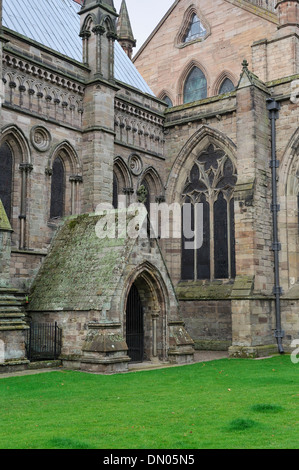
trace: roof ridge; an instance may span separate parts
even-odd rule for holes
[[[65,56],[82,64],[82,40],[79,36],[80,26],[80,18],[78,14],[80,10],[80,3],[75,0],[55,0],[55,14],[51,15],[52,2],[48,0],[8,0],[3,0],[3,25],[4,27],[45,47]],[[115,79],[154,97],[154,94],[135,66],[117,41],[115,41]]]

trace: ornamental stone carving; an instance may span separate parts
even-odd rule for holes
[[[44,152],[48,150],[50,146],[51,142],[51,136],[49,132],[45,127],[41,126],[35,126],[31,129],[30,136],[31,142],[35,149],[41,152]]]
[[[141,173],[143,169],[143,164],[141,158],[136,154],[132,154],[129,158],[129,166],[131,173],[135,176],[139,176]]]

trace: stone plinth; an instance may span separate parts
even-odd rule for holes
[[[88,330],[85,342],[82,349],[81,370],[86,371],[104,373],[126,372],[128,369],[128,363],[131,361],[127,354],[128,348],[126,342],[121,333],[121,323],[90,323],[88,326]]]

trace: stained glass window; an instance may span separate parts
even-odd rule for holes
[[[219,94],[222,94],[230,92],[234,90],[235,89],[234,85],[230,79],[228,78],[226,78],[222,83],[220,88],[219,90]]]
[[[11,150],[8,144],[4,143],[0,149],[0,198],[2,202],[7,215],[10,220],[11,215],[12,195],[12,185],[13,163],[13,159]]]
[[[181,265],[181,276],[182,280],[190,280],[194,279],[194,270],[195,250],[186,248],[186,244],[192,242],[194,243],[194,235],[191,233],[194,232],[194,206],[191,198],[187,196],[182,207],[182,222],[183,220],[182,229],[182,242]],[[184,211],[184,206],[186,207],[187,204],[190,204],[189,209],[189,213]],[[190,234],[188,234],[186,229],[188,226],[188,232],[190,229]],[[188,221],[185,220],[188,216]]]
[[[183,40],[183,42],[188,42],[201,38],[205,36],[207,32],[200,20],[196,14],[193,14],[190,23],[189,27],[185,36]]]
[[[63,217],[64,213],[64,203],[65,181],[65,172],[63,163],[60,157],[57,157],[54,162],[53,167],[51,186],[51,197],[50,218]]]
[[[186,221],[194,232],[193,238],[182,237],[182,251],[181,276],[183,280],[224,279],[234,278],[236,274],[235,263],[234,203],[233,194],[234,187],[237,181],[236,169],[232,161],[224,151],[209,144],[207,149],[199,155],[191,170],[182,194],[183,200],[183,206],[189,203],[192,207],[191,212],[191,225],[190,220]],[[187,245],[186,241],[194,241],[198,229],[202,230],[203,240],[202,245],[195,243],[193,248]],[[202,226],[200,227],[196,219],[198,213],[198,204],[202,204]],[[186,222],[184,219],[187,213],[182,212],[183,228]]]
[[[188,103],[206,98],[207,96],[207,81],[205,76],[203,72],[197,67],[193,67],[186,80],[184,88],[184,103]]]
[[[202,247],[197,250],[197,279],[210,279],[210,206],[207,197],[203,193],[200,201],[203,205],[203,242]]]

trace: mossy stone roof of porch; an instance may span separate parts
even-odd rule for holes
[[[109,310],[111,300],[136,240],[129,238],[100,239],[96,234],[96,226],[102,216],[92,215],[87,214],[68,219],[58,231],[53,241],[49,252],[32,286],[29,307],[29,311],[53,311],[66,310],[70,311]]]

